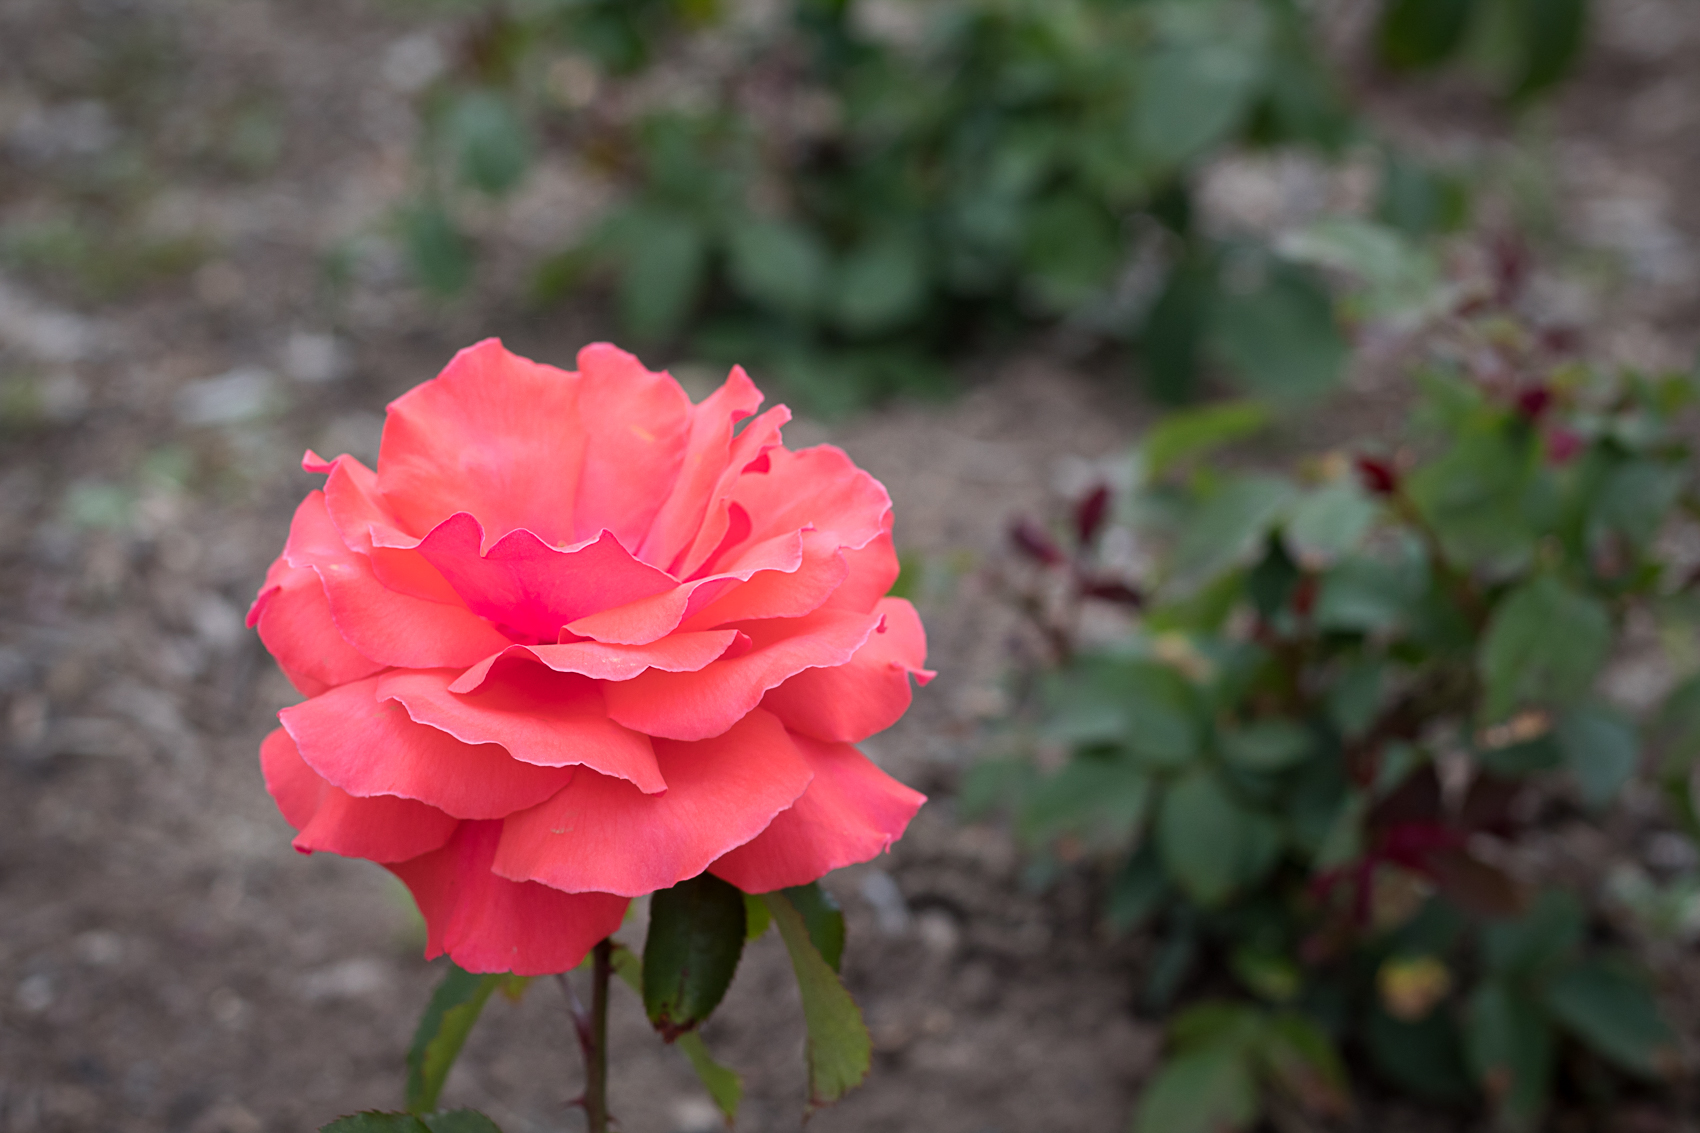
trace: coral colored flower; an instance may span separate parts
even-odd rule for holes
[[[328,462],[309,452],[303,466],[329,478],[297,508],[284,552],[271,567],[248,619],[306,701],[286,709],[261,748],[266,782],[303,852],[324,851],[381,862],[410,887],[429,926],[428,957],[446,953],[465,969],[536,974],[566,970],[620,923],[628,900],[709,871],[750,893],[797,885],[890,848],[924,799],[865,759],[852,744],[894,723],[911,702],[910,675],[926,682],[924,630],[909,602],[884,596],[898,574],[886,489],[831,445],[793,451],[782,446],[783,405],[753,417],[763,397],[740,368],[697,406],[670,376],[605,343],[584,348],[573,373],[512,356],[493,338],[459,353],[442,373],[389,405],[376,472],[347,455]]]

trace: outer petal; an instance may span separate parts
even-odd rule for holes
[[[842,450],[828,444],[793,452],[778,447],[766,453],[771,469],[764,475],[746,475],[735,484],[731,499],[746,509],[752,521],[751,541],[760,541],[781,533],[809,527],[836,535],[841,546],[852,548],[863,546],[884,531],[884,517],[891,508],[890,496],[878,480],[856,466]]]
[[[458,825],[457,820],[423,803],[390,796],[356,798],[322,780],[301,758],[293,740],[281,727],[268,735],[261,745],[262,770],[269,790],[287,821],[299,831],[292,845],[303,853],[322,851],[382,862],[400,861],[436,849],[447,842]]]
[[[499,744],[518,761],[545,767],[583,766],[630,782],[648,794],[666,789],[648,737],[620,726],[607,718],[600,689],[588,678],[558,674],[537,664],[519,662],[502,665],[500,675],[476,693],[465,695],[450,691],[455,670],[392,670],[379,678],[376,694],[380,700],[399,700],[413,721],[430,726],[468,744]]]
[[[584,347],[578,354],[583,418],[590,427],[575,503],[576,538],[583,539],[610,530],[624,547],[639,548],[680,473],[691,427],[692,407],[688,397],[670,374],[648,372],[636,357],[605,342]]]
[[[842,666],[859,650],[880,622],[880,615],[821,610],[802,618],[746,622],[739,627],[750,636],[754,647],[746,654],[716,662],[694,673],[672,673],[650,670],[628,681],[605,686],[609,717],[623,724],[656,737],[693,741],[719,735],[756,707],[765,693],[806,668]]]
[[[882,534],[861,548],[843,551],[847,569],[846,578],[824,605],[828,608],[865,612],[873,609],[879,600],[888,594],[901,572],[901,565],[893,544],[892,534],[893,516],[890,511],[884,517]]]
[[[599,680],[624,681],[652,668],[671,672],[696,671],[727,653],[743,635],[740,631],[728,629],[674,634],[645,645],[631,646],[584,641],[553,645],[511,646],[467,669],[451,684],[451,690],[460,694],[474,691],[483,686],[492,668],[502,661],[532,659],[559,673],[576,673]]]
[[[804,737],[793,738],[815,773],[807,792],[790,808],[780,813],[762,834],[724,855],[710,867],[711,872],[748,893],[761,893],[808,883],[835,869],[869,859],[885,851],[900,837],[926,797],[893,779],[848,744],[823,743]]]
[[[274,562],[248,616],[248,624],[257,627],[261,640],[299,690],[313,696],[326,688],[369,675],[382,667],[353,649],[337,630],[323,586],[314,570],[292,567],[282,556]]]
[[[313,492],[297,507],[284,557],[291,566],[314,569],[322,582],[335,626],[344,639],[363,655],[384,665],[422,668],[469,665],[512,643],[492,626],[462,606],[424,600],[386,588],[374,574],[370,558],[347,549],[330,519],[322,492]]]
[[[912,700],[909,677],[913,673],[923,685],[935,674],[923,668],[926,651],[925,635],[918,614],[907,600],[887,598],[876,604],[876,612],[884,616],[884,622],[846,664],[831,668],[813,668],[798,673],[765,695],[762,706],[777,714],[793,730],[824,740],[855,743],[894,724],[907,710]]]
[[[565,893],[534,883],[517,883],[494,875],[489,868],[501,833],[499,822],[465,822],[443,849],[389,867],[411,890],[428,925],[427,960],[446,953],[463,969],[481,973],[509,971],[524,976],[565,972],[576,966],[595,944],[620,928],[628,899],[598,892]]]
[[[759,469],[763,475],[769,466],[768,454],[781,445],[780,430],[792,417],[787,407],[779,404],[747,424],[732,442],[723,472],[710,497],[709,505],[694,539],[668,569],[678,577],[690,578],[704,572],[721,551],[742,542],[749,535],[749,527],[735,533],[737,537],[728,541],[736,514],[743,514],[746,521],[748,517],[741,507],[734,509],[732,497],[738,483],[750,470]]]
[[[470,610],[513,634],[553,643],[564,625],[582,617],[673,590],[677,584],[671,576],[634,558],[607,530],[591,542],[559,549],[546,545],[527,529],[503,535],[486,553],[480,551],[485,531],[474,516],[462,513],[443,521],[419,544],[418,551],[446,579]]]
[[[733,622],[755,619],[801,617],[824,605],[846,578],[848,568],[835,536],[828,533],[806,531],[801,533],[802,558],[795,571],[763,570],[751,575],[749,580],[736,585],[681,623],[681,629],[702,629]]]
[[[714,491],[723,476],[729,460],[734,424],[754,413],[764,398],[741,367],[734,366],[724,384],[692,410],[690,429],[678,475],[649,528],[637,553],[642,560],[666,569],[695,541],[704,521]]]
[[[517,761],[497,744],[467,744],[438,729],[414,722],[400,703],[377,699],[378,677],[339,687],[278,714],[307,764],[330,782],[355,796],[394,795],[426,802],[458,818],[498,818],[537,804],[567,784],[575,772],[572,767],[544,767]]]
[[[493,337],[459,352],[438,377],[411,390],[390,404],[380,449],[378,484],[385,506],[404,532],[418,537],[459,511],[476,515],[494,536],[525,527],[550,544],[575,543],[574,506],[588,436],[579,406],[580,376],[512,355]]]
[[[493,869],[503,877],[536,881],[570,892],[598,890],[634,896],[665,888],[698,874],[728,850],[755,836],[806,790],[811,770],[776,717],[756,710],[717,739],[688,744],[656,741],[656,754],[669,789],[659,795],[643,795],[626,781],[581,772],[566,789],[537,808],[508,818]]]

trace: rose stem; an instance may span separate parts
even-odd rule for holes
[[[608,1133],[609,1121],[607,1098],[607,1018],[609,985],[612,966],[612,942],[605,938],[594,948],[592,1002],[588,1041],[586,1045],[586,1084],[584,1097],[589,1133]]]

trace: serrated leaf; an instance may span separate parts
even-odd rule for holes
[[[811,941],[824,960],[836,972],[840,969],[846,938],[846,922],[840,906],[835,898],[816,882],[790,888],[782,892],[803,919]]]
[[[802,998],[807,1035],[806,1047],[810,1087],[809,1110],[833,1103],[864,1080],[871,1064],[871,1040],[860,1012],[833,969],[814,945],[804,918],[783,892],[763,895],[789,953]]]
[[[508,977],[506,973],[481,975],[468,972],[451,963],[449,970],[435,991],[418,1026],[406,1057],[408,1070],[406,1092],[408,1110],[413,1113],[428,1113],[435,1109],[438,1097],[455,1060],[489,997]]]
[[[1224,485],[1191,516],[1181,530],[1170,569],[1171,584],[1187,592],[1196,591],[1228,569],[1247,563],[1262,546],[1266,535],[1295,496],[1295,490],[1288,481],[1276,477],[1257,475],[1234,478]]]
[[[653,1026],[669,1041],[701,1024],[716,1008],[726,992],[742,954],[747,928],[743,894],[728,882],[706,873],[652,894],[648,929],[643,956],[643,995],[646,1011]]]
[[[730,279],[739,293],[756,304],[794,316],[807,316],[819,308],[828,279],[829,260],[825,249],[813,232],[799,225],[779,220],[753,219],[739,225],[732,232],[728,247]]]
[[[426,1115],[419,1118],[431,1133],[502,1133],[493,1120],[480,1112],[468,1108]]]
[[[1596,958],[1581,963],[1553,980],[1546,989],[1545,1003],[1556,1019],[1596,1052],[1631,1073],[1650,1078],[1661,1077],[1675,1063],[1674,1035],[1662,1017],[1648,983],[1624,964]]]
[[[1134,1133],[1229,1133],[1248,1128],[1259,1116],[1256,1084],[1248,1056],[1237,1046],[1208,1047],[1166,1061],[1149,1081],[1141,1095],[1133,1126]]]
[[[1548,1103],[1556,1046],[1552,1026],[1539,1006],[1524,993],[1501,981],[1489,980],[1479,985],[1468,1007],[1464,1041],[1476,1078],[1504,1118],[1520,1128],[1532,1128]]]
[[[1136,458],[1142,463],[1146,479],[1156,480],[1181,463],[1202,457],[1223,446],[1254,435],[1268,427],[1271,417],[1268,407],[1259,401],[1244,400],[1220,402],[1197,408],[1172,412],[1146,433],[1140,443]]]
[[[1579,705],[1561,715],[1554,729],[1554,735],[1568,769],[1576,782],[1585,802],[1599,808],[1612,800],[1634,773],[1639,762],[1639,744],[1634,724],[1621,713],[1605,705],[1595,703]]]
[[[1247,815],[1213,773],[1200,769],[1181,777],[1166,791],[1159,811],[1158,843],[1165,866],[1184,891],[1203,906],[1220,905],[1234,890],[1241,879]]]
[[[319,1133],[429,1133],[426,1126],[414,1114],[373,1111],[366,1111],[340,1118],[320,1128]]]
[[[1586,692],[1608,655],[1611,643],[1611,620],[1607,610],[1598,600],[1573,590],[1552,575],[1542,575],[1520,586],[1497,605],[1487,628],[1478,660],[1485,689],[1484,717],[1491,722],[1502,720],[1522,703],[1560,706]]]
[[[730,1126],[735,1121],[743,1090],[741,1077],[735,1072],[717,1062],[710,1056],[700,1035],[694,1031],[679,1035],[674,1044],[686,1057],[695,1073]]]

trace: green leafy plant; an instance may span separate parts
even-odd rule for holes
[[[1570,71],[1584,43],[1589,16],[1589,0],[1388,0],[1382,5],[1377,38],[1382,61],[1395,69],[1426,69],[1460,58],[1470,58],[1493,77],[1510,98],[1523,100],[1556,84]]]
[[[1289,476],[1225,465],[1211,456],[1269,419],[1257,405],[1223,405],[1167,418],[1136,449],[1116,501],[1105,484],[1082,499],[1065,534],[1025,521],[1012,534],[1037,576],[1022,593],[1046,658],[1032,686],[1032,736],[1047,758],[986,761],[964,784],[969,808],[1007,804],[1042,876],[1070,862],[1101,861],[1109,870],[1104,913],[1115,927],[1149,926],[1160,935],[1146,1000],[1162,1008],[1207,969],[1224,972],[1258,1003],[1198,1007],[1173,1023],[1170,1059],[1148,1090],[1136,1127],[1143,1133],[1249,1128],[1266,1104],[1325,1113],[1349,1103],[1337,1051],[1390,1085],[1436,1102],[1485,1097],[1506,1127],[1532,1129],[1550,1103],[1561,1061],[1597,1084],[1618,1073],[1655,1080],[1673,1067],[1673,1041],[1646,980],[1560,878],[1520,876],[1505,866],[1553,814],[1600,811],[1638,771],[1648,738],[1663,746],[1665,780],[1683,818],[1692,823],[1700,682],[1681,683],[1652,721],[1640,722],[1597,690],[1630,618],[1666,620],[1687,607],[1693,579],[1672,567],[1660,538],[1700,514],[1692,452],[1675,417],[1696,395],[1693,376],[1603,372],[1570,356],[1569,334],[1528,326],[1493,295],[1474,295],[1440,321],[1415,382],[1411,435],[1399,447],[1324,455]],[[1103,644],[1081,647],[1082,624],[1121,625]]]
[[[871,1062],[871,1043],[860,1012],[838,976],[845,939],[844,917],[833,898],[815,883],[754,897],[707,873],[653,894],[643,953],[605,940],[580,968],[601,969],[590,1008],[580,1003],[567,976],[558,977],[569,997],[587,1061],[587,1094],[579,1103],[606,1122],[607,1098],[591,1095],[606,1085],[588,1062],[608,1055],[591,1037],[605,1031],[607,975],[617,976],[639,997],[650,1020],[663,1039],[680,1050],[729,1125],[735,1120],[743,1090],[739,1075],[712,1059],[698,1031],[726,994],[746,944],[776,926],[791,959],[800,990],[807,1033],[808,1111],[833,1103],[864,1080]],[[450,964],[420,1022],[407,1055],[406,1112],[365,1112],[331,1122],[321,1133],[500,1133],[490,1119],[472,1110],[439,1110],[437,1102],[461,1049],[491,996],[498,991],[517,1002],[533,980],[504,973],[479,975]]]
[[[517,186],[542,137],[563,139],[625,190],[585,238],[546,261],[538,278],[546,296],[606,281],[627,334],[653,343],[688,334],[695,352],[760,360],[825,409],[894,391],[941,387],[941,361],[1035,325],[1064,322],[1099,343],[1138,343],[1152,387],[1170,399],[1193,395],[1200,368],[1212,364],[1265,392],[1297,397],[1330,387],[1345,356],[1328,294],[1314,268],[1263,247],[1223,243],[1193,225],[1188,175],[1226,145],[1302,146],[1333,154],[1356,130],[1300,6],[1285,0],[995,2],[964,0],[913,8],[915,28],[880,34],[849,0],[794,0],[765,23],[731,25],[712,3],[655,0],[646,4],[512,4],[483,13],[468,31],[467,65],[426,93],[428,187],[404,228],[421,281],[446,294],[469,282],[472,250],[455,228],[458,196],[500,196]],[[618,112],[608,100],[676,69],[693,82],[693,98]],[[713,41],[731,63],[677,62],[681,42]]]

